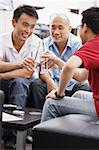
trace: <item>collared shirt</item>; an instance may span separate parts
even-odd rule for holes
[[[67,44],[62,54],[60,54],[57,47],[54,42],[52,37],[50,36],[44,39],[44,45],[46,50],[50,50],[50,51],[54,52],[55,55],[62,60],[66,62],[74,53],[74,52],[78,50],[82,45],[80,38],[76,36],[71,33],[69,33],[69,36]],[[58,84],[59,84],[59,82],[60,74],[61,70],[57,68],[58,69],[53,68],[49,70],[51,71],[50,72],[54,81]],[[66,90],[71,91],[73,87],[77,82],[76,80],[72,79],[68,85]]]
[[[84,65],[84,69],[85,68],[87,69],[89,73],[88,75],[88,79],[91,89],[93,92],[93,98],[95,103],[96,111],[99,118],[99,34],[96,34],[95,37],[88,41],[83,45],[84,46],[80,48],[79,51],[74,54],[75,55],[79,57],[82,61]]]
[[[41,39],[37,37],[37,36],[33,34],[27,39],[22,47],[19,52],[14,48],[12,41],[12,34],[11,32],[9,33],[5,33],[1,35],[0,36],[0,57],[3,61],[8,62],[20,61],[25,58],[30,56],[33,57],[34,60],[36,56],[36,61],[39,61],[40,57],[40,51],[42,48],[42,44]],[[36,79],[38,78],[38,72],[36,69],[35,72],[33,74],[33,78]]]

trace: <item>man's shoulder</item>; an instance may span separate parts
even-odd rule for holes
[[[79,49],[82,45],[82,43],[80,37],[77,36],[71,33],[69,35],[69,40],[68,41],[69,45],[73,51],[75,51]]]
[[[76,49],[78,49],[82,46],[82,42],[80,38],[80,37],[77,36],[71,33],[69,35],[69,41],[70,45]]]
[[[46,45],[50,45],[50,42],[51,44],[53,40],[51,36],[47,36],[49,37],[44,38],[44,42]]]
[[[10,36],[11,36],[11,32],[6,32],[8,33],[4,33],[0,34],[0,39],[4,38],[2,39],[7,38]]]
[[[0,44],[3,44],[3,42],[5,46],[5,42],[7,45],[7,42],[8,44],[11,39],[11,32],[9,32],[7,33],[0,34]]]

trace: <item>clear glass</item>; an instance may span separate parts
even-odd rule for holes
[[[41,58],[40,63],[40,74],[42,74],[48,71],[48,59],[46,58]],[[46,52],[48,50],[45,50],[44,45],[44,41],[42,41],[42,49],[43,47],[42,53]]]

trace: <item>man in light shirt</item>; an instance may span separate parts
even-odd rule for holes
[[[1,63],[0,70],[3,70],[0,74],[1,81],[1,85],[0,87],[5,93],[6,99],[8,104],[9,103],[14,104],[23,108],[26,106],[28,96],[30,92],[29,91],[29,86],[31,82],[32,82],[39,77],[38,74],[37,69],[35,69],[35,62],[40,59],[39,58],[40,55],[39,55],[42,43],[41,44],[41,39],[40,39],[35,35],[33,33],[38,17],[38,15],[34,7],[28,5],[24,5],[15,9],[14,12],[12,22],[13,27],[13,31],[9,33],[5,33],[1,35],[0,36],[0,65]]]
[[[9,33],[5,33],[1,35],[0,36],[0,89],[2,89],[5,93],[5,102],[7,103],[14,104],[23,108],[26,106],[27,102],[30,92],[29,87],[32,82],[39,77],[37,68],[35,66],[38,61],[39,61],[41,48],[42,48],[42,43],[40,38],[39,38],[35,35],[33,33],[36,23],[38,19],[38,15],[34,7],[27,5],[22,5],[24,6],[20,6],[14,10],[12,22],[13,27],[13,31]],[[12,132],[12,130],[7,130],[7,127],[4,131],[4,135],[3,136],[5,147],[8,147],[8,149],[13,149],[13,141],[15,140],[15,136]]]

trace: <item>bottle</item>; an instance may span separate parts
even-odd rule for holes
[[[48,71],[48,59],[46,58],[42,59],[44,58],[41,58],[40,65],[40,74],[42,74]],[[46,52],[46,51],[44,47],[44,41],[42,41],[42,46],[43,50],[42,51],[43,53]]]

